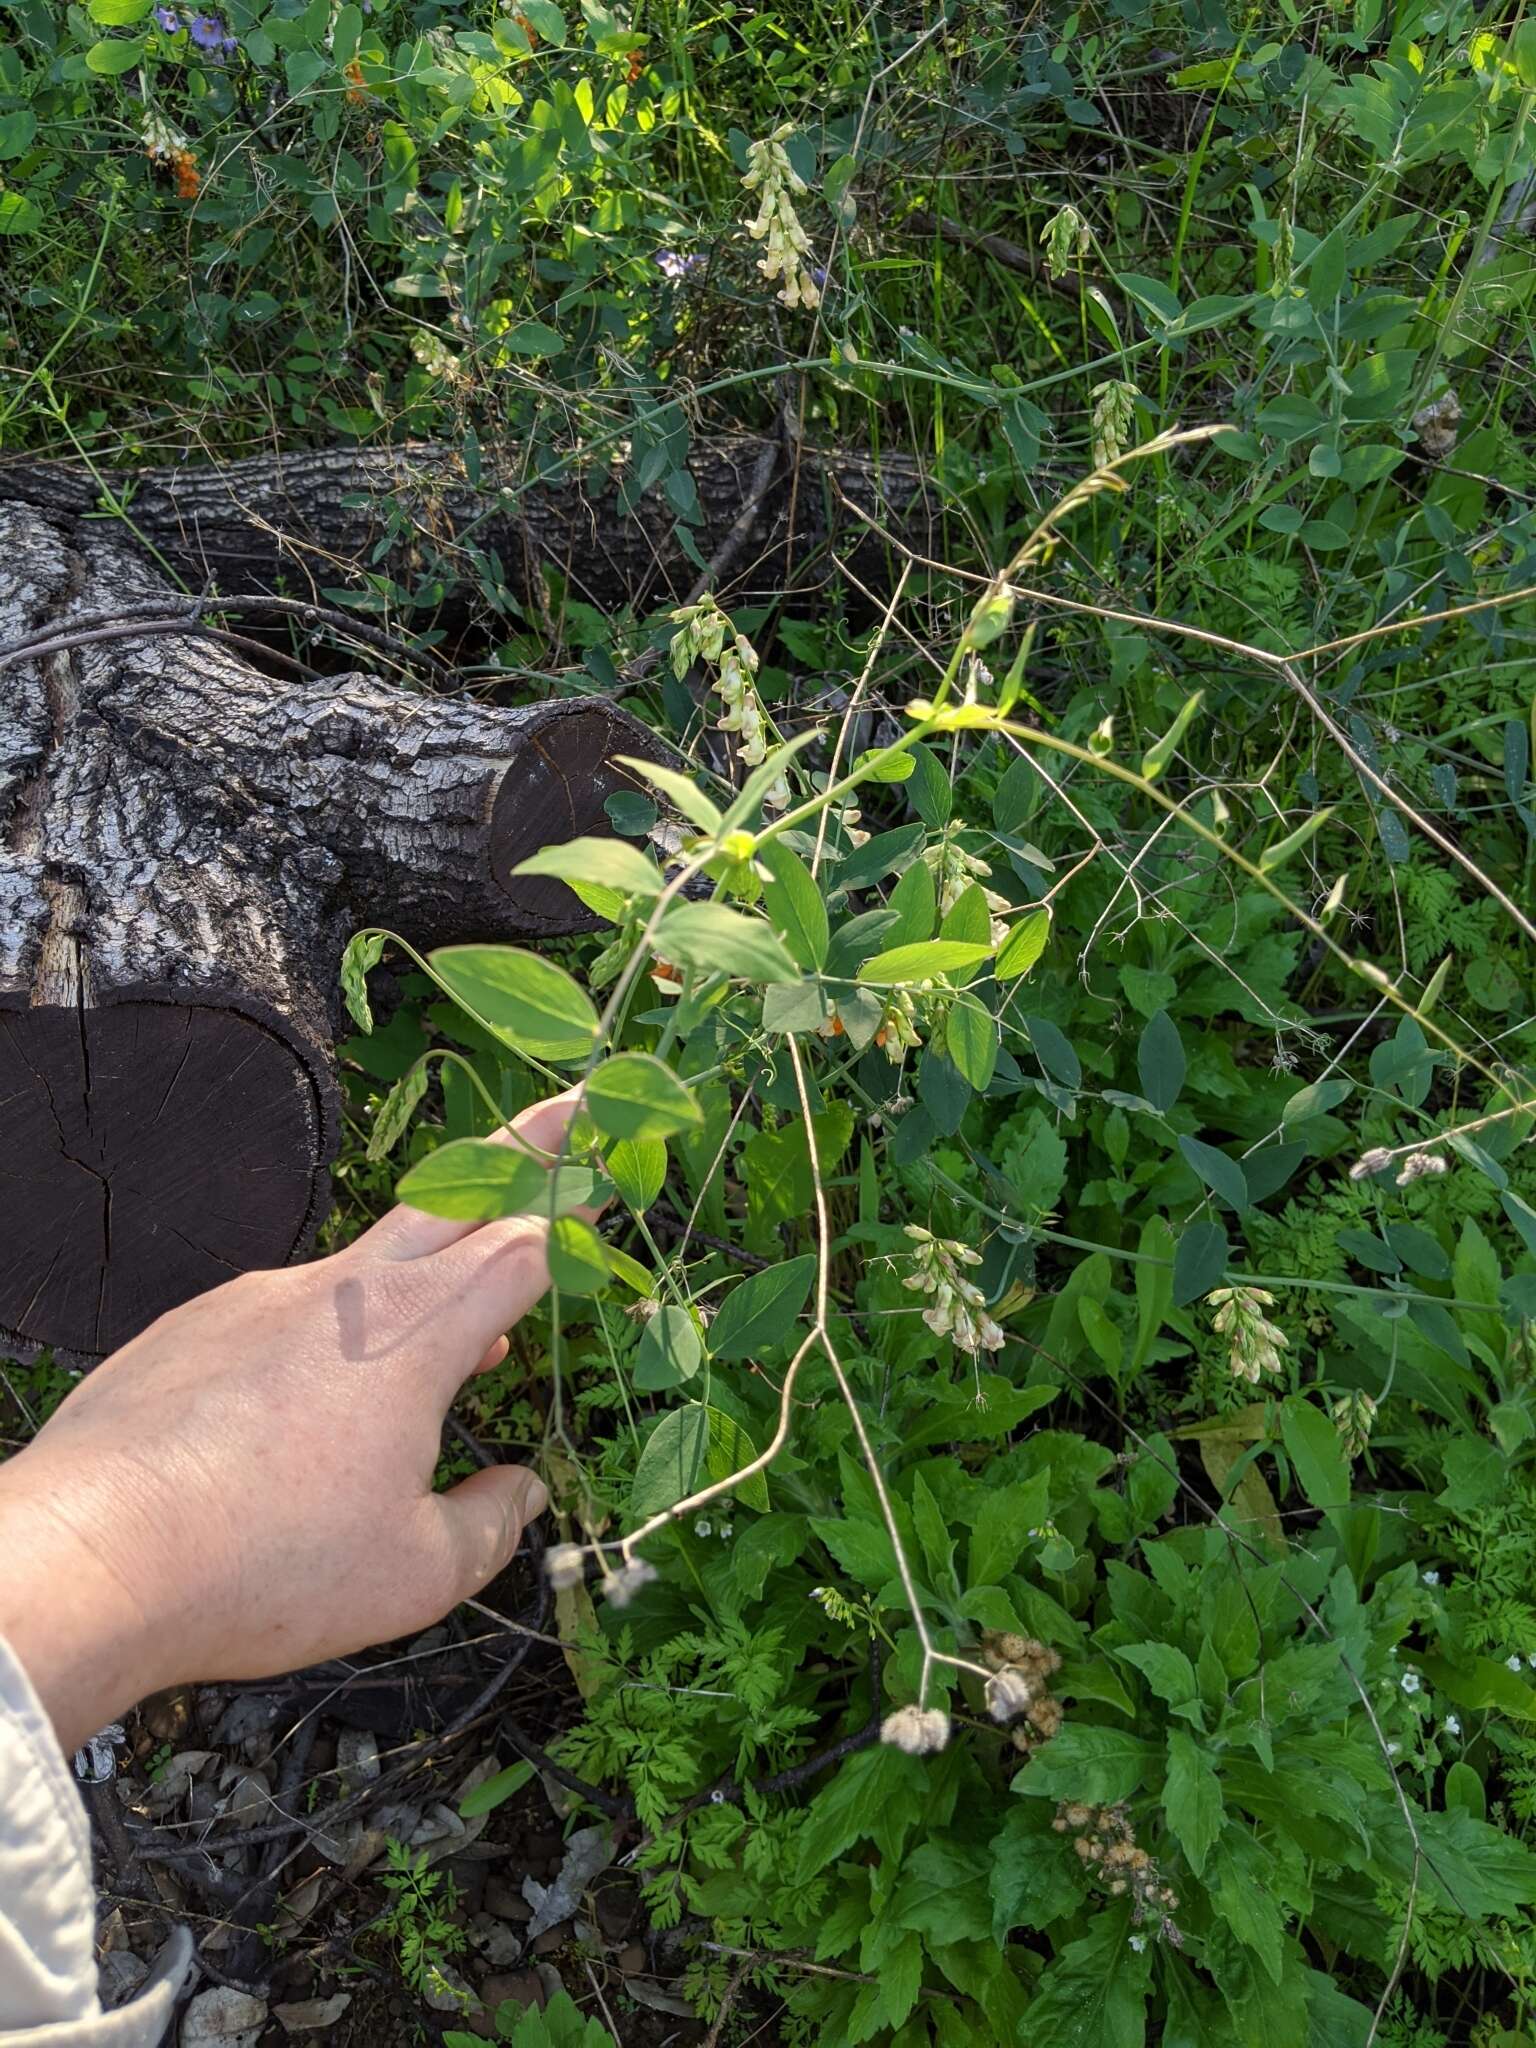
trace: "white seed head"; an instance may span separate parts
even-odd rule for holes
[[[639,1592],[658,1579],[656,1568],[641,1558],[627,1561],[616,1571],[604,1577],[602,1587],[610,1603],[617,1608],[626,1607]]]
[[[549,1548],[545,1558],[545,1573],[551,1587],[557,1591],[569,1589],[582,1584],[585,1574],[585,1556],[581,1547],[572,1543],[562,1543]]]
[[[882,1723],[881,1740],[911,1755],[935,1754],[946,1746],[950,1731],[949,1717],[940,1709],[925,1710],[913,1703],[891,1712]]]
[[[1000,1723],[1005,1723],[1028,1709],[1035,1699],[1035,1688],[1022,1672],[1012,1669],[1003,1669],[993,1674],[986,1683],[985,1696],[988,1711],[992,1718]]]

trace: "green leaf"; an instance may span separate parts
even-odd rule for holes
[[[1185,701],[1170,728],[1143,756],[1140,773],[1145,780],[1155,782],[1161,775],[1176,751],[1190,723],[1203,701],[1204,691],[1197,691]]]
[[[1047,1468],[1026,1481],[988,1487],[971,1521],[968,1554],[968,1584],[972,1586],[997,1585],[1012,1572],[1030,1539],[1030,1531],[1046,1521],[1050,1502],[1050,1474]]]
[[[1050,935],[1052,914],[1048,906],[1042,905],[1028,912],[1011,927],[998,952],[994,966],[994,974],[999,981],[1015,980],[1027,973],[1041,959]]]
[[[552,1282],[563,1291],[580,1296],[594,1295],[607,1285],[612,1274],[606,1248],[590,1222],[569,1214],[559,1216],[551,1226],[547,1247],[548,1261]]]
[[[990,956],[990,944],[966,943],[952,940],[936,939],[917,944],[903,945],[875,955],[859,969],[858,978],[861,982],[885,985],[901,985],[939,977],[978,965]]]
[[[915,1817],[921,1813],[928,1796],[924,1760],[907,1755],[893,1745],[877,1743],[846,1760],[812,1800],[798,1834],[799,1880],[804,1884],[859,1841],[873,1838],[894,1858]]]
[[[1009,1810],[989,1846],[993,1941],[1003,1945],[1014,1928],[1043,1929],[1077,1909],[1086,1889],[1082,1868],[1067,1839],[1053,1832],[1038,1809],[1020,1806]]]
[[[366,986],[366,976],[382,957],[386,941],[384,933],[372,930],[364,930],[354,935],[345,948],[340,965],[340,978],[347,1009],[360,1030],[367,1034],[373,1032],[374,1024]]]
[[[771,879],[763,884],[763,900],[769,919],[802,969],[814,972],[825,966],[829,942],[829,919],[822,895],[808,868],[791,849],[778,840],[770,840],[760,847],[758,857],[770,871]]]
[[[1181,1307],[1221,1286],[1230,1253],[1225,1229],[1214,1220],[1201,1220],[1188,1224],[1180,1236],[1174,1255],[1172,1301],[1174,1306]]]
[[[664,1511],[699,1488],[710,1438],[707,1406],[696,1402],[667,1412],[647,1440],[638,1459],[630,1493],[630,1513],[637,1518],[646,1518]]]
[[[1223,1803],[1219,1780],[1206,1755],[1191,1735],[1180,1729],[1171,1729],[1168,1738],[1168,1772],[1163,1793],[1163,1805],[1168,1824],[1197,1878],[1203,1874],[1206,1859],[1223,1826]]]
[[[462,1818],[469,1819],[497,1809],[533,1779],[535,1772],[534,1764],[520,1759],[473,1788],[460,1800],[457,1810]]]
[[[424,1062],[418,1061],[394,1084],[375,1114],[366,1149],[366,1157],[371,1162],[379,1162],[391,1151],[405,1130],[415,1109],[425,1094],[430,1076]]]
[[[888,935],[894,944],[913,944],[925,941],[932,937],[937,919],[937,892],[933,873],[924,861],[916,861],[902,875],[890,893],[886,907],[896,915],[897,922],[890,928]]]
[[[1096,1912],[1085,1935],[1063,1948],[1044,1971],[1028,2007],[1026,2021],[1015,2039],[1048,2048],[1142,2048],[1146,2038],[1146,2004],[1151,1980],[1152,1943],[1140,1948],[1131,1946],[1129,1911],[1122,1902]]]
[[[585,1105],[599,1131],[608,1137],[632,1141],[658,1140],[702,1125],[703,1114],[692,1092],[667,1065],[650,1053],[621,1052],[600,1063],[590,1074],[584,1092]]]
[[[512,947],[487,945],[461,945],[440,949],[430,955],[431,966],[454,997],[505,1044],[533,1058],[564,1063],[587,1058],[596,1042],[599,1020],[590,999],[567,971],[540,955]]]
[[[785,1341],[809,1297],[817,1263],[815,1255],[807,1254],[769,1268],[740,1283],[726,1295],[710,1328],[710,1347],[717,1361],[728,1363],[752,1359]]]
[[[746,1430],[730,1416],[712,1406],[708,1410],[709,1441],[705,1460],[710,1478],[725,1482],[756,1460],[758,1452]],[[733,1491],[742,1504],[757,1512],[768,1513],[771,1505],[765,1472],[759,1472],[734,1484]]]
[[[556,1188],[551,1189],[551,1170],[540,1158],[508,1142],[467,1137],[442,1144],[408,1171],[397,1186],[398,1199],[428,1213],[458,1221],[488,1221],[521,1214],[549,1215],[552,1194],[557,1214],[589,1203],[592,1195],[592,1174],[584,1168],[563,1167]]]
[[[1333,1077],[1300,1087],[1286,1102],[1281,1114],[1282,1124],[1298,1122],[1313,1116],[1327,1113],[1340,1106],[1352,1093],[1353,1083],[1341,1077]]]
[[[1235,1210],[1240,1212],[1250,1206],[1246,1177],[1240,1164],[1218,1149],[1192,1137],[1181,1135],[1178,1140],[1179,1148],[1186,1161],[1217,1196]]]
[[[1161,1745],[1137,1735],[1111,1728],[1083,1726],[1070,1718],[1057,1736],[1037,1751],[1014,1782],[1013,1790],[1023,1796],[1073,1800],[1088,1803],[1116,1803],[1157,1782],[1161,1774]]]
[[[149,12],[154,0],[89,0],[88,12],[91,20],[102,26],[113,27],[131,26],[143,19]]]
[[[145,47],[142,39],[113,39],[97,41],[86,52],[85,61],[91,71],[102,76],[121,76],[138,66],[143,60]]]
[[[1175,292],[1157,279],[1131,272],[1115,273],[1115,283],[1159,324],[1166,325],[1179,319],[1181,311],[1180,302]]]
[[[562,336],[545,322],[531,318],[520,322],[507,332],[498,337],[498,345],[518,354],[534,357],[544,357],[559,353],[565,345]]]
[[[1518,1721],[1536,1722],[1536,1690],[1527,1678],[1496,1659],[1462,1654],[1454,1659],[1442,1656],[1421,1656],[1416,1660],[1428,1681],[1455,1704],[1474,1711],[1494,1710]]]
[[[1178,1027],[1161,1008],[1147,1021],[1138,1043],[1138,1072],[1143,1096],[1164,1114],[1173,1108],[1183,1088],[1187,1070],[1187,1063]]]
[[[670,905],[658,925],[655,942],[660,957],[704,972],[721,972],[757,983],[796,982],[800,977],[800,967],[767,923],[714,902],[689,902]]]
[[[1347,1506],[1350,1496],[1350,1474],[1337,1429],[1325,1413],[1302,1395],[1293,1395],[1281,1407],[1281,1426],[1283,1440],[1305,1497],[1313,1507],[1332,1516]]]
[[[962,1077],[978,1092],[983,1092],[991,1081],[998,1053],[998,1026],[990,1011],[973,996],[961,996],[951,1008],[945,1024],[945,1045],[948,1057]]]
[[[1279,1985],[1282,1976],[1285,1910],[1272,1882],[1273,1858],[1257,1840],[1239,1830],[1233,1830],[1217,1863],[1216,1880],[1210,1895],[1230,1933],[1254,1953],[1274,1984]]]
[[[605,1159],[606,1169],[621,1197],[631,1210],[643,1213],[655,1202],[665,1181],[668,1161],[667,1148],[663,1142],[648,1140],[636,1141],[622,1140],[611,1148]]]
[[[703,832],[712,835],[718,832],[722,822],[722,814],[687,775],[657,763],[635,757],[618,756],[618,765],[627,767],[662,791],[677,809]]]
[[[640,1391],[651,1392],[663,1390],[683,1383],[697,1372],[703,1360],[703,1343],[693,1316],[684,1308],[670,1304],[659,1307],[644,1324],[634,1359],[634,1384]]]
[[[581,882],[614,889],[625,895],[654,898],[663,888],[663,879],[655,863],[637,848],[618,838],[583,836],[555,846],[545,847],[520,863],[512,872],[518,875],[546,875],[570,882]]]
[[[30,148],[38,130],[37,118],[30,108],[19,108],[0,115],[0,160],[8,160],[21,156]]]
[[[1121,1659],[1141,1671],[1154,1694],[1172,1707],[1178,1708],[1197,1698],[1198,1688],[1194,1668],[1184,1651],[1168,1643],[1150,1641],[1121,1647],[1115,1652]]]

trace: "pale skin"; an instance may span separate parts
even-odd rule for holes
[[[0,1466],[0,1624],[68,1751],[147,1694],[179,1681],[256,1679],[352,1652],[427,1627],[503,1570],[548,1497],[536,1474],[519,1466],[489,1467],[442,1493],[431,1488],[444,1416],[465,1380],[506,1356],[507,1332],[547,1289],[546,1224],[529,1216],[480,1225],[449,1222],[399,1206],[340,1253],[304,1266],[246,1274],[166,1315],[82,1380],[26,1449]],[[528,1110],[512,1126],[515,1137],[547,1154],[557,1151],[573,1106],[570,1094]]]

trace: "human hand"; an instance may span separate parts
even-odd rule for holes
[[[546,1223],[530,1215],[482,1225],[449,1222],[399,1206],[342,1252],[304,1266],[247,1274],[170,1312],[86,1377],[23,1452],[0,1467],[0,1623],[69,1750],[143,1695],[175,1681],[266,1677],[426,1627],[501,1571],[548,1497],[538,1477],[522,1467],[488,1467],[441,1495],[431,1490],[443,1418],[464,1379],[506,1355],[505,1333],[547,1290]],[[544,1153],[558,1152],[576,1091],[525,1111],[512,1132]]]

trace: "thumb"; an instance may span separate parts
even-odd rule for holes
[[[526,1526],[548,1506],[548,1494],[541,1480],[529,1469],[516,1466],[491,1466],[477,1472],[444,1494],[432,1495],[430,1505],[436,1510],[445,1556],[444,1610],[482,1589],[512,1560]]]

